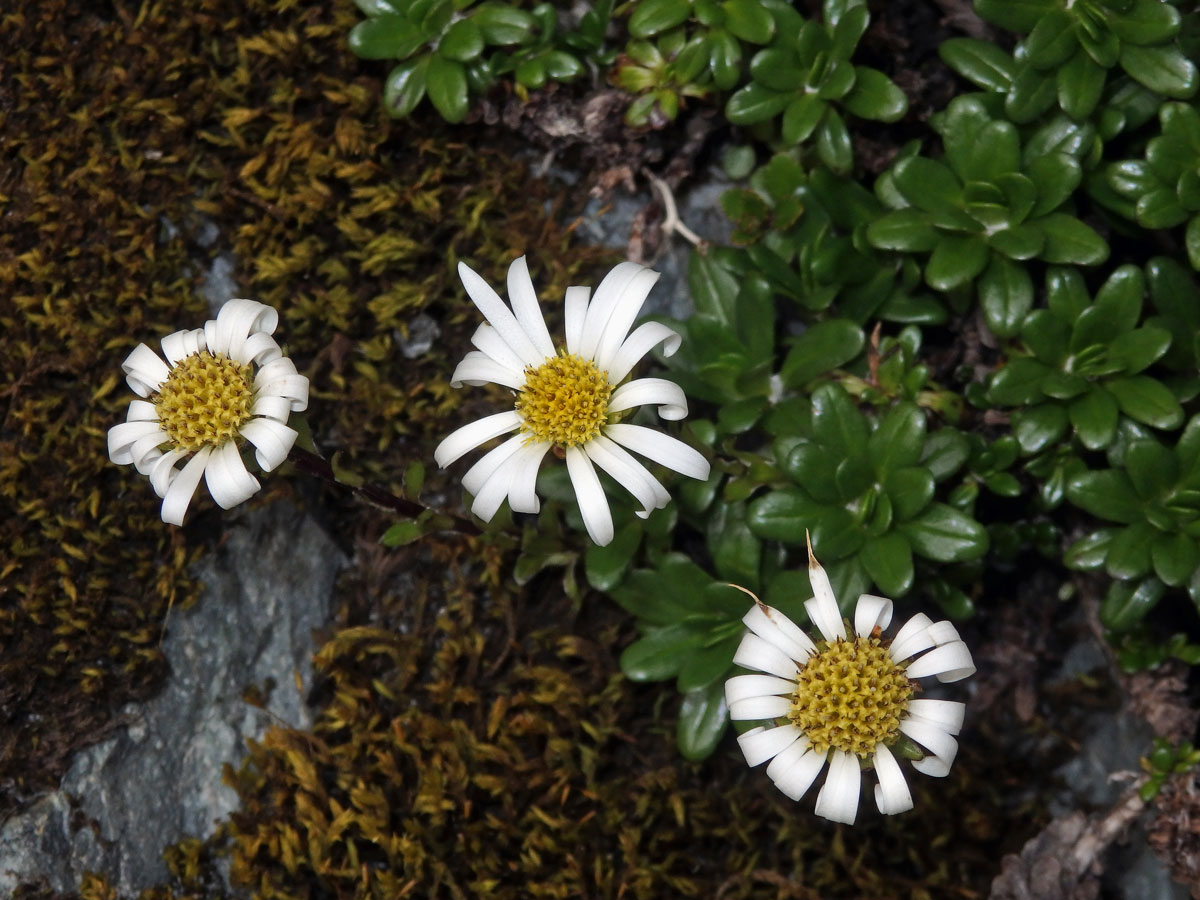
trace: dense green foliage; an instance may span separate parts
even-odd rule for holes
[[[518,69],[517,57],[553,43],[579,63],[556,80],[575,79],[585,63],[630,96],[627,123],[662,129],[689,104],[722,110],[738,142],[723,157],[736,185],[723,198],[736,247],[699,247],[688,274],[696,314],[679,323],[684,348],[666,365],[698,407],[685,432],[714,459],[707,484],[678,484],[679,511],[659,514],[644,527],[630,518],[615,546],[587,551],[586,577],[640,619],[642,636],[622,657],[626,674],[638,680],[674,679],[683,699],[678,739],[686,756],[705,756],[725,729],[722,692],[747,599],[725,585],[742,585],[799,618],[809,590],[802,565],[806,531],[847,608],[862,591],[934,601],[955,618],[973,614],[988,570],[1031,553],[1060,567],[1106,577],[1100,615],[1131,669],[1173,656],[1200,663],[1194,603],[1200,603],[1200,420],[1195,417],[1200,296],[1189,268],[1200,267],[1200,113],[1194,105],[1199,14],[1161,0],[976,0],[979,17],[1015,34],[1015,45],[955,37],[940,46],[941,59],[970,84],[930,119],[924,137],[903,143],[875,179],[854,153],[857,123],[898,121],[909,101],[887,74],[855,58],[871,17],[863,1],[824,0],[821,17],[804,17],[792,4],[669,0],[595,6],[578,22],[540,6],[378,0],[359,33],[421,14],[425,29],[468,31],[506,10],[515,24],[503,50],[495,33],[471,44],[473,65],[489,77],[457,86],[451,110],[431,87],[432,102],[454,121],[465,117],[472,95],[513,74],[517,90],[539,86]],[[543,525],[543,536],[525,544],[524,572],[574,560],[569,541]],[[369,54],[409,59],[430,37]],[[683,528],[702,536],[706,553],[681,555]],[[571,513],[566,493],[543,513],[543,523]],[[390,112],[404,115],[415,103],[411,93]],[[421,59],[458,46],[448,38]]]

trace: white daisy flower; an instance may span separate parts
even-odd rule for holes
[[[465,473],[463,485],[474,497],[471,512],[488,522],[507,498],[512,511],[536,513],[541,506],[534,489],[540,462],[552,447],[563,454],[589,536],[598,545],[609,544],[614,534],[610,509],[594,466],[602,468],[639,501],[643,518],[670,501],[661,483],[626,448],[692,478],[707,479],[710,466],[701,454],[683,442],[650,428],[616,421],[638,406],[654,404],[663,420],[679,420],[687,415],[687,401],[680,386],[658,377],[624,381],[638,361],[655,345],[663,343],[666,356],[677,351],[681,336],[663,324],[650,322],[629,331],[659,274],[632,262],[618,264],[602,281],[589,303],[589,287],[568,287],[565,297],[565,347],[555,348],[543,318],[523,256],[510,265],[507,281],[511,309],[479,275],[460,262],[458,271],[468,293],[487,321],[472,336],[474,347],[453,372],[451,386],[496,383],[515,391],[515,408],[466,425],[448,436],[435,450],[435,461],[444,468],[489,440],[516,431],[515,435],[486,454]]]
[[[139,344],[121,365],[130,387],[141,399],[131,401],[125,422],[112,427],[108,434],[109,457],[115,464],[130,464],[147,477],[162,500],[162,521],[180,526],[202,475],[216,504],[226,509],[243,502],[259,490],[259,482],[244,466],[239,444],[246,440],[256,447],[256,460],[264,472],[275,469],[288,455],[298,434],[286,424],[290,413],[307,409],[309,383],[271,337],[279,319],[275,309],[247,299],[230,299],[202,329],[178,331],[161,339],[161,346],[166,362],[145,344]]]
[[[782,720],[782,724],[754,728],[737,738],[749,766],[769,761],[766,774],[785,795],[798,801],[810,788],[828,761],[829,771],[816,799],[815,813],[834,821],[853,825],[858,809],[862,767],[874,768],[878,782],[873,793],[880,813],[891,815],[911,809],[914,801],[892,747],[904,736],[924,748],[926,755],[911,765],[922,774],[941,777],[950,773],[966,706],[960,702],[916,698],[916,679],[932,676],[941,682],[955,682],[976,672],[970,652],[950,621],[933,622],[922,613],[911,618],[890,641],[880,636],[891,622],[893,601],[871,595],[860,595],[854,614],[853,634],[849,636],[825,571],[813,557],[810,549],[809,575],[815,596],[804,604],[821,637],[816,642],[779,611],[758,602],[743,619],[749,629],[734,657],[734,663],[764,674],[739,675],[726,681],[726,697],[733,720]]]

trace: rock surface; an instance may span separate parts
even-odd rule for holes
[[[118,736],[77,755],[60,788],[0,828],[0,896],[10,896],[17,885],[43,877],[54,890],[73,891],[86,871],[103,872],[123,894],[131,895],[166,878],[162,848],[187,836],[208,836],[216,822],[237,808],[236,794],[221,783],[223,765],[240,761],[248,739],[259,736],[274,722],[304,728],[312,724],[304,699],[311,682],[312,631],[326,622],[334,580],[345,558],[315,522],[288,503],[279,503],[245,513],[227,525],[227,540],[198,566],[197,576],[206,584],[202,601],[189,611],[173,611],[164,648],[172,672],[162,693],[152,701],[123,711],[132,724]],[[253,685],[261,690],[273,683],[265,711],[247,703],[242,694]]]

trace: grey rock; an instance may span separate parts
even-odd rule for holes
[[[133,723],[118,736],[77,754],[59,789],[4,824],[0,832],[0,895],[9,896],[18,884],[42,877],[57,891],[75,890],[85,871],[101,871],[127,896],[164,879],[167,874],[161,855],[164,847],[188,836],[207,837],[215,823],[237,809],[237,794],[221,783],[224,763],[237,764],[244,755],[247,739],[260,737],[272,723],[308,729],[312,719],[304,700],[311,683],[312,631],[326,622],[334,580],[345,558],[319,526],[288,503],[248,511],[228,527],[228,541],[198,565],[197,575],[205,586],[203,599],[193,610],[172,612],[164,648],[172,672],[161,694],[149,702],[123,710]],[[274,681],[266,713],[241,698],[247,687]],[[72,829],[73,805],[91,825]]]
[[[407,322],[405,332],[397,330],[393,332],[394,339],[404,358],[411,360],[424,355],[430,350],[441,332],[436,320],[424,313],[420,313]]]
[[[223,251],[214,258],[203,278],[199,291],[208,303],[211,311],[215,315],[226,301],[239,296],[239,290],[234,277],[236,263],[232,254]]]

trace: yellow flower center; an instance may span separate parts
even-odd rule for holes
[[[866,758],[872,755],[878,743],[890,744],[897,738],[900,721],[914,692],[914,684],[907,678],[905,669],[890,658],[887,648],[877,636],[833,641],[807,660],[797,674],[797,684],[787,716],[808,737],[817,753],[824,753],[831,747]]]
[[[240,366],[224,354],[213,354],[205,350],[186,357],[175,365],[159,389],[155,404],[164,428],[175,446],[190,451],[197,451],[206,446],[216,447],[237,436],[241,427],[251,416],[253,397],[251,370],[249,366]]]
[[[538,367],[526,367],[525,384],[518,395],[516,409],[523,419],[521,429],[538,441],[547,441],[563,447],[579,446],[595,438],[606,423],[611,390],[607,374],[591,362],[572,354],[562,354],[548,359]]]

